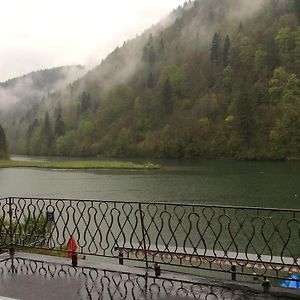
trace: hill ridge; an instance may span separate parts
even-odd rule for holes
[[[36,108],[27,109],[18,123],[5,123],[9,129],[8,138],[11,142],[14,153],[92,156],[96,155],[115,156],[132,156],[178,158],[209,158],[222,157],[256,159],[281,159],[300,156],[300,120],[299,104],[300,98],[299,73],[300,51],[299,8],[296,1],[282,0],[255,0],[250,3],[240,0],[204,0],[188,2],[173,13],[174,21],[165,27],[154,27],[149,31],[117,48],[97,67],[64,89],[47,96],[45,103]]]

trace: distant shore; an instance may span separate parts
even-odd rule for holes
[[[89,169],[126,169],[139,170],[156,169],[160,169],[161,167],[160,165],[149,162],[141,163],[126,162],[110,161],[53,161],[49,162],[29,161],[2,160],[0,160],[0,168],[30,168],[53,169],[65,169],[69,170],[84,169],[88,170]]]

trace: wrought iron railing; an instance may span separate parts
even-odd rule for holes
[[[234,280],[237,274],[285,278],[291,273],[300,272],[300,210],[204,205],[190,204],[154,203],[83,200],[53,199],[21,198],[11,197],[0,200],[0,240],[1,248],[8,249],[41,249],[45,252],[68,252],[67,243],[73,236],[78,245],[76,252],[81,257],[89,255],[116,258],[121,264],[125,260],[142,261],[148,267],[156,263],[169,266],[208,270],[231,273]]]
[[[30,282],[34,282],[34,276],[39,276],[38,283],[43,284],[41,278],[46,281],[60,280],[60,284],[68,291],[70,300],[74,298],[79,299],[121,299],[135,300],[144,299],[198,299],[217,300],[240,299],[257,300],[262,299],[261,291],[250,291],[246,289],[220,285],[216,282],[200,282],[195,279],[193,281],[166,276],[162,276],[158,278],[152,274],[144,273],[137,273],[125,271],[115,271],[111,270],[94,268],[87,266],[73,267],[69,265],[65,264],[50,262],[46,262],[42,260],[16,257],[13,261],[9,259],[0,261],[0,267],[1,279],[5,281],[16,274],[20,276],[30,276]],[[291,298],[279,296],[268,297],[268,299],[286,300]],[[4,288],[4,293],[6,292],[14,296],[13,292]],[[23,297],[28,296],[20,288],[20,293]],[[52,297],[58,300],[58,294],[62,291],[58,289],[56,297]],[[35,294],[41,293],[40,289],[35,289]],[[71,292],[69,285],[71,281]],[[28,282],[27,284],[27,293],[28,291]]]

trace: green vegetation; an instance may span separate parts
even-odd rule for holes
[[[2,128],[0,124],[0,160],[3,159],[7,159],[8,157],[7,145],[6,138],[3,128]]]
[[[25,217],[22,221],[15,221],[14,217],[11,225],[12,227],[10,229],[10,224],[8,220],[5,220],[5,216],[0,217],[0,244],[3,249],[10,247],[11,242],[9,232],[13,231],[14,240],[13,241],[17,249],[21,249],[23,251],[21,252],[63,257],[66,257],[68,252],[67,245],[62,247],[52,249],[50,245],[49,249],[49,244],[51,237],[53,226],[51,221],[47,221],[46,216],[41,213],[36,216],[29,213],[29,216]]]
[[[14,219],[11,226],[14,233],[14,243],[17,245],[16,248],[22,249],[22,252],[55,256],[66,257],[67,247],[63,247],[63,249],[49,249],[48,244],[52,229],[52,224],[46,220],[45,216],[41,214],[37,216],[28,216],[25,220],[20,223],[15,221]],[[0,243],[3,248],[8,248],[10,245],[10,238],[9,233],[11,229],[9,227],[9,221],[4,219],[3,216],[0,220]]]
[[[60,169],[134,169],[159,169],[160,165],[155,164],[148,162],[143,164],[139,164],[131,162],[104,161],[74,161],[52,162],[34,162],[22,161],[4,160],[0,160],[0,168],[15,168],[19,167],[26,168],[37,168]]]
[[[40,246],[44,245],[51,231],[51,223],[47,221],[45,215],[39,214],[41,215],[35,216],[29,215],[21,222],[13,220],[10,228],[9,229],[10,224],[8,220],[3,215],[0,219],[0,230],[1,236],[0,241],[2,246],[10,246],[10,238],[9,233],[12,229],[14,236],[14,241],[17,245],[21,245],[28,246],[35,243],[35,244]]]
[[[300,157],[300,27],[299,0],[266,0],[263,7],[251,13],[251,9],[258,1],[230,0],[226,1],[212,0],[203,0],[185,4],[172,12],[168,26],[157,25],[138,37],[117,48],[96,68],[67,88],[49,95],[41,102],[23,112],[18,118],[5,118],[5,126],[12,153],[40,155],[134,157],[193,158],[217,158],[224,157],[244,159],[286,159],[292,157]]]

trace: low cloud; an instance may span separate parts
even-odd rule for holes
[[[183,0],[130,0],[126,1],[120,0],[110,1],[86,0],[71,1],[65,0],[45,0],[40,2],[33,0],[22,1],[18,0],[3,1],[1,8],[4,13],[0,20],[0,34],[1,38],[0,45],[0,82],[35,70],[63,65],[82,64],[92,66],[96,65],[117,46],[122,45],[123,41],[132,38],[150,26],[156,23],[175,7],[183,3]]]
[[[22,101],[22,106],[31,105],[40,102],[43,97],[56,91],[63,88],[70,83],[79,78],[85,73],[85,68],[80,66],[71,66],[69,67],[58,68],[54,70],[47,70],[43,73],[39,72],[33,72],[25,76],[15,79],[10,80],[4,83],[0,83],[0,109],[4,111],[12,107],[16,108],[16,104]],[[46,73],[54,72],[56,74],[52,73],[52,80],[49,74],[49,81],[42,78],[47,76]],[[46,80],[49,84],[45,84]]]

